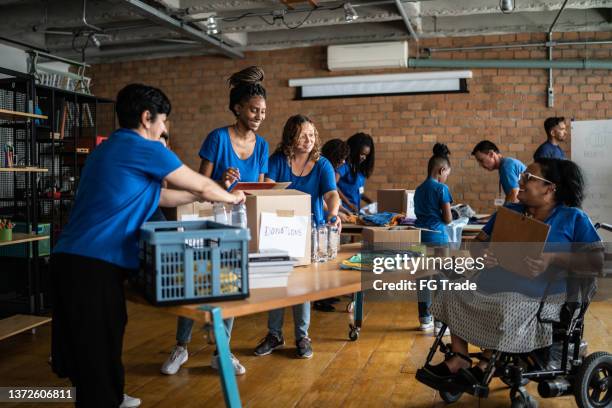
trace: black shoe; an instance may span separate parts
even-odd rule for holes
[[[459,376],[469,385],[475,385],[480,384],[483,382],[485,374],[481,368],[477,366],[475,366],[465,369],[461,369],[459,372]]]
[[[264,339],[259,343],[254,352],[255,356],[263,356],[271,354],[273,350],[283,347],[285,343],[284,339],[281,334],[280,338],[275,335],[269,332]]]
[[[448,366],[445,362],[443,362],[436,365],[426,365],[424,369],[435,376],[441,379],[446,379],[457,376],[457,374],[451,372]]]
[[[297,353],[297,354],[299,358],[308,359],[312,357],[313,356],[313,352],[311,344],[311,339],[307,337],[302,337],[300,340],[296,341]]]
[[[315,301],[312,307],[316,310],[324,312],[334,312],[335,310],[334,306],[330,303],[325,301]]]

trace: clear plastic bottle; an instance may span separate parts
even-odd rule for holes
[[[318,253],[319,262],[323,262],[327,261],[328,255],[328,234],[327,225],[323,224],[318,226],[317,231],[318,245],[318,249],[317,253]]]
[[[318,251],[318,233],[317,224],[315,220],[314,215],[312,215],[311,220],[311,262],[315,263],[319,262]]]
[[[340,242],[340,235],[338,227],[332,225],[328,225],[328,259],[331,260],[337,257],[338,250]]]
[[[247,228],[247,220],[246,207],[244,203],[240,204],[234,204],[232,211],[232,225],[236,227]]]
[[[214,218],[215,222],[223,224],[230,224],[227,213],[226,212],[225,207],[223,203],[217,203],[214,203],[213,208]]]

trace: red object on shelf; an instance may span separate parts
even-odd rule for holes
[[[108,139],[108,137],[106,136],[96,136],[96,140],[95,145],[96,146],[100,145],[101,143]]]

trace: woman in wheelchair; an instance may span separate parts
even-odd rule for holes
[[[417,379],[433,388],[442,389],[449,384],[455,384],[461,392],[473,390],[476,384],[486,385],[493,375],[494,368],[489,368],[493,350],[503,353],[525,353],[551,346],[553,342],[553,330],[551,322],[559,319],[560,312],[566,298],[566,278],[560,272],[573,268],[576,254],[552,248],[561,246],[573,247],[580,243],[580,250],[586,258],[587,269],[599,270],[603,261],[601,240],[587,215],[579,208],[584,196],[584,183],[580,168],[570,160],[538,159],[521,174],[519,185],[518,204],[506,204],[507,208],[548,224],[550,228],[544,251],[539,259],[524,258],[525,269],[520,275],[500,267],[494,253],[487,248],[488,244],[475,245],[471,250],[473,257],[484,256],[485,269],[469,279],[477,282],[478,291],[438,291],[432,306],[432,314],[449,327],[452,334],[450,349],[442,344],[441,348],[446,354],[446,360],[436,365],[429,364],[440,341],[438,337],[428,356],[426,366],[417,371]],[[497,218],[495,213],[476,239],[481,242],[488,242]],[[479,347],[484,351],[478,355],[481,359],[474,367],[468,353],[468,343]],[[488,389],[479,395],[486,396]]]

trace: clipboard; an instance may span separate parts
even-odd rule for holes
[[[236,182],[227,190],[230,192],[236,190],[282,190],[287,188],[292,182]]]
[[[550,229],[549,225],[504,207],[500,207],[497,213],[494,226],[491,237],[490,247],[497,258],[500,266],[514,273],[521,274],[525,271],[526,266],[523,260],[526,257],[539,258],[542,253]]]

